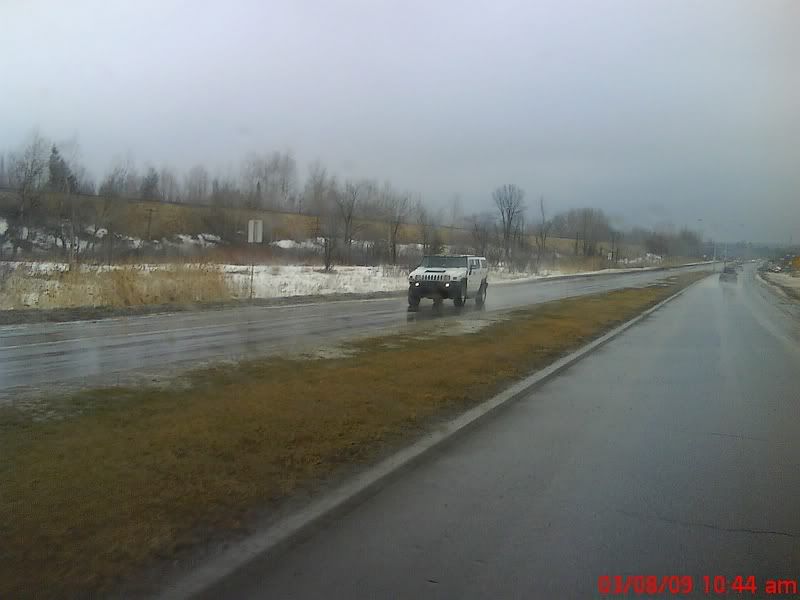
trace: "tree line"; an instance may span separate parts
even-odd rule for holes
[[[588,257],[604,255],[611,261],[619,260],[621,243],[637,244],[658,255],[698,256],[703,245],[699,235],[691,231],[657,232],[636,228],[625,231],[615,229],[607,215],[599,208],[576,208],[549,215],[544,197],[527,206],[524,191],[515,184],[505,184],[494,189],[485,211],[464,215],[458,196],[451,198],[447,208],[432,209],[418,194],[370,179],[339,178],[318,161],[311,164],[302,183],[294,157],[290,152],[252,153],[241,161],[238,172],[212,174],[200,163],[181,174],[170,168],[149,166],[141,173],[132,159],[117,160],[97,182],[82,165],[74,148],[63,149],[35,132],[19,149],[0,155],[0,188],[14,189],[16,205],[3,216],[10,224],[0,235],[0,247],[10,238],[15,250],[29,248],[34,227],[44,227],[64,253],[77,260],[86,230],[110,229],[110,214],[116,199],[137,199],[202,206],[212,210],[211,228],[225,243],[241,243],[244,235],[240,222],[227,218],[229,209],[276,210],[312,216],[313,225],[307,236],[317,244],[327,270],[337,263],[354,263],[354,245],[361,241],[364,221],[383,222],[384,233],[380,242],[386,260],[397,265],[402,231],[412,224],[423,253],[443,252],[442,226],[463,230],[459,249],[487,256],[494,262],[521,269],[537,269],[549,260],[555,261],[557,252],[550,242],[555,238],[574,240],[573,255]],[[76,209],[75,197],[88,195],[102,198],[101,208],[87,215]],[[42,194],[55,192],[60,200],[42,215]],[[91,248],[97,241],[91,236]]]

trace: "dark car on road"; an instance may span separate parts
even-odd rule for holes
[[[729,264],[724,267],[722,272],[720,275],[720,281],[738,281],[738,276],[737,271],[735,265]]]

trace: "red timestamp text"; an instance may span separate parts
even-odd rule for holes
[[[687,595],[697,592],[715,596],[729,595],[770,596],[774,595],[789,596],[798,595],[798,580],[793,578],[768,578],[759,583],[753,575],[746,576],[740,575],[729,577],[718,575],[704,575],[696,579],[689,575],[603,575],[598,578],[598,592],[603,596],[616,595]]]
[[[691,594],[694,589],[694,577],[687,575],[667,575],[663,576],[651,575],[603,575],[598,578],[598,592],[602,595],[625,595],[629,594],[642,595],[659,595],[668,593],[675,595]]]
[[[755,576],[743,576],[739,575],[731,578],[719,575],[713,576],[703,575],[702,580],[702,590],[707,594],[742,594],[747,593],[754,594],[758,592],[763,595],[798,595],[798,584],[796,579],[788,578],[767,578],[760,586],[757,582]]]

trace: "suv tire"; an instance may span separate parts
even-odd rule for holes
[[[467,281],[465,280],[461,282],[459,289],[459,293],[458,297],[454,298],[454,302],[455,306],[460,307],[464,305],[467,297]]]
[[[486,299],[487,289],[487,285],[484,281],[481,285],[475,297],[475,302],[476,306],[481,307],[484,305]]]
[[[408,301],[409,307],[415,308],[419,306],[420,302],[420,298],[414,291],[410,289],[408,293]]]

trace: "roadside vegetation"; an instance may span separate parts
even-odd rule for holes
[[[551,302],[493,317],[475,313],[475,318],[455,322],[481,325],[453,334],[453,326],[431,334],[430,327],[408,326],[402,333],[352,342],[327,357],[267,358],[196,370],[169,387],[115,387],[82,391],[66,399],[45,399],[46,412],[7,405],[0,413],[0,597],[76,597],[112,590],[149,566],[172,559],[209,540],[245,531],[255,516],[273,509],[299,490],[312,490],[321,481],[363,464],[419,435],[439,419],[466,409],[649,307],[705,274],[691,273],[667,278],[652,286]]]
[[[559,261],[567,256],[571,262],[590,261],[598,268],[608,268],[632,260],[639,262],[711,254],[699,233],[665,224],[653,231],[616,223],[599,207],[558,208],[558,199],[529,198],[523,189],[509,182],[487,193],[484,208],[468,214],[459,195],[427,202],[418,194],[371,178],[339,178],[319,163],[312,163],[302,175],[291,152],[252,153],[242,158],[237,168],[222,176],[199,164],[182,173],[168,167],[138,166],[131,159],[115,160],[100,178],[94,178],[81,163],[76,144],[53,143],[35,131],[18,148],[0,149],[0,260],[42,259],[112,265],[122,261],[146,262],[191,257],[217,262],[277,261],[303,265],[308,260],[318,261],[327,272],[335,265],[413,265],[423,253],[469,252],[487,256],[492,263],[506,269],[532,273],[559,269]],[[249,219],[263,220],[264,240],[256,249],[246,243]],[[276,242],[298,242],[299,247],[271,246]]]
[[[4,270],[0,263],[0,310],[32,308],[45,309],[71,308],[91,306],[117,308],[134,307],[153,304],[188,304],[222,302],[230,300],[234,297],[232,289],[223,272],[215,265],[200,264],[144,265],[123,265],[110,268],[101,268],[85,265],[62,269],[37,269],[37,263],[16,265],[14,269]]]
[[[5,154],[0,147],[0,310],[94,308],[223,302],[252,296],[234,273],[236,266],[293,267],[252,290],[255,298],[338,293],[354,291],[334,288],[341,278],[335,271],[352,267],[411,270],[424,254],[467,253],[487,256],[494,272],[504,276],[564,274],[605,269],[670,265],[691,262],[711,252],[698,233],[665,225],[657,231],[617,225],[598,207],[558,209],[540,196],[531,202],[519,186],[505,183],[487,194],[485,209],[467,215],[457,194],[447,201],[425,202],[421,195],[367,178],[340,179],[319,163],[310,164],[305,178],[299,174],[296,161],[289,151],[244,156],[237,174],[216,177],[202,164],[183,172],[149,166],[142,172],[132,160],[116,160],[98,180],[81,164],[75,145],[54,143],[35,132],[21,146]],[[333,275],[325,283],[315,276],[284,282],[300,266]],[[248,221],[261,220],[264,234],[260,243],[248,243]],[[384,279],[375,291],[389,291]],[[18,322],[22,318],[18,313],[5,319]],[[404,283],[400,276],[390,289]],[[368,285],[356,293],[371,293]]]

